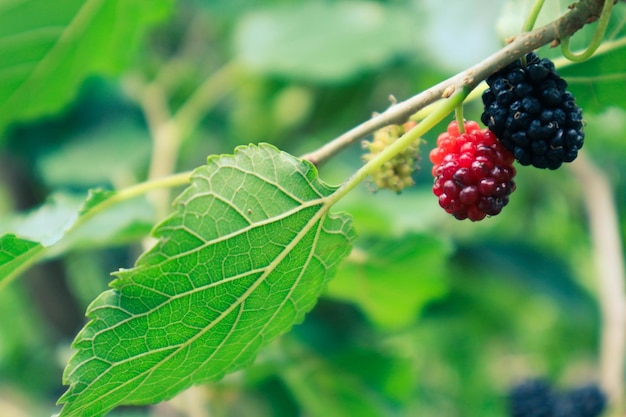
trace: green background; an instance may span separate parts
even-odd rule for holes
[[[485,58],[502,46],[502,39],[517,32],[530,1],[439,1],[135,0],[58,0],[0,1],[0,231],[55,232],[86,197],[88,188],[126,187],[146,179],[152,145],[144,111],[135,93],[138,82],[158,79],[173,113],[205,82],[220,73],[225,80],[208,93],[210,100],[198,124],[183,141],[176,168],[179,172],[205,164],[207,155],[228,153],[241,144],[268,142],[296,156],[309,152],[388,106],[390,93],[401,101]],[[362,186],[337,205],[352,214],[358,235],[353,254],[341,266],[322,299],[301,324],[263,350],[251,368],[189,393],[212,416],[505,416],[505,395],[511,384],[528,377],[543,376],[562,388],[598,380],[600,323],[599,282],[581,182],[569,166],[554,172],[519,168],[516,191],[502,214],[479,223],[459,222],[442,212],[431,192],[432,180],[427,155],[443,125],[427,134],[415,187],[399,195]],[[0,416],[45,416],[59,410],[54,404],[64,389],[60,377],[70,354],[70,342],[85,323],[84,310],[111,281],[110,273],[133,265],[141,250],[139,243],[157,220],[153,206],[141,197],[116,208],[65,247],[25,273],[0,291]],[[585,155],[610,179],[622,238],[626,233],[625,203],[626,101],[624,97],[626,60],[623,47],[583,64],[563,66],[562,71],[583,110],[586,123]],[[320,168],[320,178],[332,184],[340,183],[359,167],[362,151],[357,144]],[[184,398],[166,405],[117,409],[115,416],[167,416],[189,401]],[[614,43],[624,39],[624,6],[619,4],[607,35]],[[552,20],[567,5],[548,4],[538,24]],[[482,109],[479,100],[466,104],[465,117],[478,120]],[[573,46],[583,46],[591,31],[586,29],[574,38]],[[558,57],[558,50],[545,50],[541,55]]]

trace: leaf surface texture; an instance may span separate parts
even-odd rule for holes
[[[118,272],[110,290],[98,296],[86,313],[91,320],[73,342],[77,351],[65,370],[64,383],[71,385],[60,401],[65,403],[60,416],[103,415],[118,404],[144,404],[164,400],[195,383],[217,380],[226,373],[241,368],[252,360],[261,347],[302,320],[305,313],[311,309],[333,273],[338,262],[348,254],[354,235],[348,216],[328,214],[335,189],[320,182],[314,165],[295,158],[268,145],[239,147],[233,156],[210,157],[208,163],[194,172],[191,186],[176,200],[176,212],[155,228],[156,245],[141,257],[133,269]]]

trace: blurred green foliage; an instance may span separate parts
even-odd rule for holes
[[[224,91],[182,145],[176,168],[182,171],[202,165],[209,154],[230,153],[236,145],[266,141],[296,155],[312,150],[389,105],[389,94],[405,99],[488,55],[502,44],[495,23],[510,22],[529,2],[484,1],[469,10],[459,2],[271,0],[58,1],[53,22],[43,19],[53,9],[48,1],[0,2],[0,127],[6,128],[0,139],[0,231],[15,231],[36,207],[76,210],[92,187],[123,187],[145,180],[150,162],[150,131],[133,89],[135,80],[160,80],[172,111],[181,108],[196,89],[221,69],[233,68]],[[507,387],[523,377],[541,375],[567,386],[597,378],[599,328],[598,283],[580,185],[568,168],[553,172],[519,169],[516,190],[503,214],[478,224],[458,222],[441,211],[430,193],[431,179],[427,155],[438,132],[427,135],[415,189],[397,195],[384,191],[371,193],[364,185],[339,205],[352,214],[360,238],[323,299],[303,323],[264,351],[251,368],[204,388],[210,410],[218,416],[344,416],[503,416]],[[61,254],[32,269],[0,292],[0,416],[42,416],[51,414],[61,391],[61,373],[69,356],[69,343],[83,324],[86,305],[106,288],[110,272],[132,265],[140,251],[139,242],[155,219],[152,206],[142,199],[121,206],[94,224]],[[623,237],[626,233],[625,100],[622,91],[626,62],[622,50],[564,70],[585,113],[587,137],[585,151],[612,179]],[[342,181],[360,165],[360,150],[356,145],[321,168],[320,176],[333,184]],[[59,34],[83,12],[94,20],[65,44]],[[118,409],[118,417],[172,415],[168,408]],[[619,6],[609,39],[624,39],[624,7]],[[26,85],[11,75],[44,57]],[[466,118],[479,119],[481,108],[477,102],[466,105]],[[584,45],[588,30],[575,39]],[[58,52],[45,55],[56,44]]]

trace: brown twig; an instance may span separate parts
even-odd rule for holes
[[[340,151],[353,144],[380,128],[391,124],[404,122],[413,114],[428,105],[438,100],[447,93],[464,88],[473,89],[483,80],[495,72],[529,52],[547,44],[558,45],[561,39],[572,35],[585,25],[591,17],[600,15],[604,1],[600,0],[581,0],[569,11],[561,17],[546,25],[529,32],[522,33],[515,38],[506,46],[472,67],[404,101],[393,105],[383,112],[346,132],[318,149],[301,157],[318,166]]]

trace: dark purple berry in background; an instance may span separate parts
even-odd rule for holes
[[[606,398],[604,394],[596,384],[588,385],[573,389],[564,393],[563,395],[559,397],[555,405],[555,412],[554,417],[598,417],[603,412],[606,405]]]
[[[508,398],[509,411],[511,417],[552,417],[554,408],[554,396],[549,385],[545,380],[539,379],[531,379],[523,382],[513,387]]]
[[[562,392],[554,392],[547,381],[543,379],[529,379],[515,386],[510,391],[508,396],[509,416],[514,417],[599,417],[606,407],[607,398],[597,384],[589,384]]]

